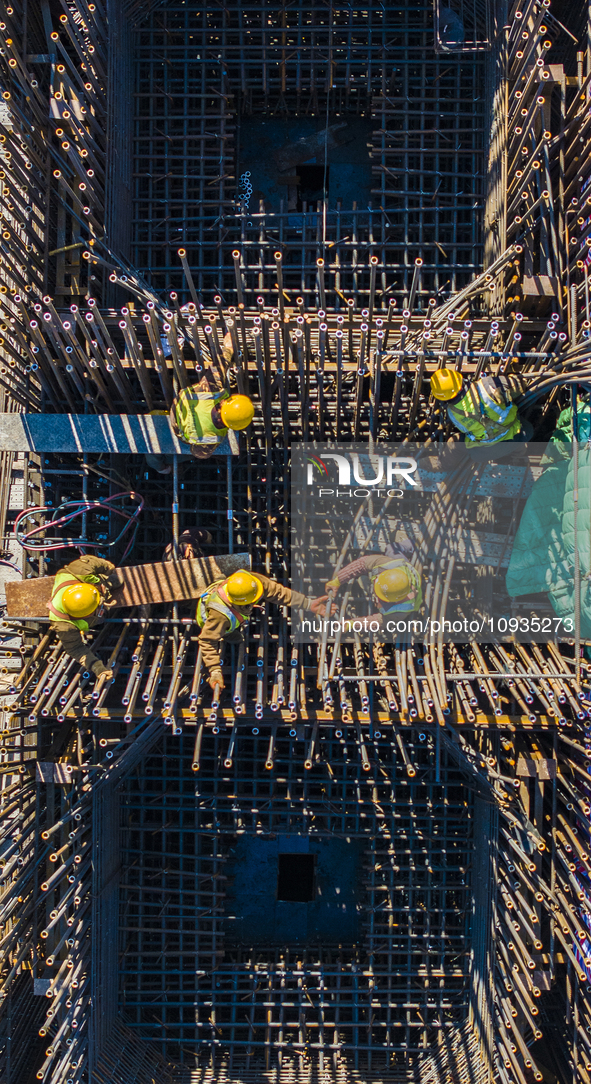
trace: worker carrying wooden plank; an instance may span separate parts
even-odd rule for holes
[[[445,402],[449,419],[465,436],[466,447],[475,448],[507,441],[524,441],[531,438],[532,428],[529,422],[524,422],[519,416],[516,402],[527,389],[527,384],[516,375],[486,376],[466,387],[461,373],[453,369],[441,368],[431,376],[431,391],[435,399]]]
[[[331,590],[335,595],[342,584],[350,582],[364,575],[368,576],[378,611],[367,620],[381,623],[383,617],[391,614],[418,612],[423,602],[421,575],[402,552],[391,556],[380,554],[367,554],[344,566],[326,585],[326,591]]]
[[[241,569],[251,569],[251,556],[245,553],[183,559],[180,553],[178,559],[158,563],[119,567],[116,574],[121,585],[112,590],[114,607],[138,606],[200,598],[209,585],[222,579]],[[18,617],[25,620],[34,620],[47,615],[47,608],[54,592],[55,576],[21,580],[6,583],[6,605],[7,617]]]
[[[93,652],[85,640],[85,635],[102,617],[105,609],[117,605],[111,593],[122,583],[114,563],[93,555],[84,555],[67,565],[56,574],[51,599],[48,605],[50,620],[66,653],[84,667],[98,676],[105,673],[105,681],[110,679],[112,672]]]
[[[267,601],[325,615],[325,596],[320,598],[308,598],[302,594],[282,585],[263,574],[240,571],[211,585],[199,600],[197,611],[197,622],[201,629],[198,639],[202,652],[203,663],[209,673],[209,685],[215,690],[216,685],[223,689],[224,681],[220,664],[222,641],[234,643],[243,640],[243,630],[251,615],[254,605]]]

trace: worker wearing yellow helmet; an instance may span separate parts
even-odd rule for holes
[[[234,357],[230,333],[223,339],[223,365],[220,369],[217,364],[209,367],[198,382],[181,390],[174,400],[169,411],[169,418],[172,430],[179,438],[190,446],[190,454],[176,456],[178,462],[192,458],[209,459],[227,436],[229,430],[238,431],[248,428],[254,418],[255,408],[249,396],[240,392],[230,392],[225,385],[227,368]],[[175,456],[168,454],[151,453],[146,455],[146,462],[149,467],[161,474],[170,474]]]
[[[239,431],[247,428],[251,423],[255,414],[253,402],[247,395],[230,393],[227,389],[212,390],[203,379],[199,384],[182,390],[176,398],[170,412],[171,422],[179,437],[191,446],[191,454],[200,459],[209,458],[226,437],[229,430]]]
[[[350,582],[364,575],[368,576],[378,611],[371,617],[379,620],[382,616],[397,613],[407,613],[419,611],[422,601],[422,586],[420,573],[411,563],[406,554],[401,551],[390,556],[383,554],[368,554],[359,558],[340,569],[336,575],[326,583],[326,589],[336,593],[342,584]]]
[[[202,628],[198,638],[201,649],[203,663],[208,672],[210,687],[224,689],[224,681],[220,661],[223,641],[240,642],[243,638],[243,630],[251,615],[254,606],[268,601],[277,604],[311,611],[323,615],[325,610],[323,598],[313,599],[289,588],[258,572],[238,571],[228,577],[214,582],[199,599],[197,611],[197,623]]]
[[[524,424],[519,417],[516,402],[524,393],[526,386],[522,380],[514,375],[486,376],[469,385],[457,370],[442,368],[434,372],[431,378],[431,391],[435,399],[445,403],[449,419],[465,436],[465,446],[473,448],[502,442],[529,439],[532,431],[529,423]]]
[[[104,608],[113,604],[111,592],[120,584],[116,568],[111,562],[93,555],[85,555],[67,565],[56,574],[48,607],[50,622],[56,631],[65,651],[81,665],[98,676],[105,673],[109,678],[113,674],[85,642],[85,635],[100,619]]]

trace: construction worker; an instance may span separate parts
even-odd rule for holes
[[[269,601],[282,605],[308,610],[323,616],[325,611],[324,598],[311,599],[278,583],[263,574],[239,571],[210,585],[198,601],[197,622],[201,629],[198,639],[201,647],[203,663],[209,674],[209,684],[213,690],[217,686],[223,689],[224,683],[220,662],[222,641],[234,643],[243,640],[243,628],[249,619],[255,604]]]
[[[115,565],[105,559],[90,555],[85,555],[68,564],[56,574],[51,599],[48,606],[50,620],[67,654],[96,675],[106,674],[108,680],[113,674],[85,643],[84,636],[89,629],[95,626],[102,616],[103,608],[114,604],[111,593],[120,583]]]
[[[193,528],[189,528],[180,534],[178,546],[178,554],[176,558],[174,556],[174,547],[172,542],[166,548],[163,555],[163,562],[167,562],[175,560],[188,560],[196,558],[201,558],[205,555],[202,549],[202,544],[211,544],[213,540],[211,533],[207,529]]]
[[[191,446],[191,457],[202,459],[210,458],[226,437],[229,429],[237,431],[247,428],[254,418],[254,405],[248,396],[240,394],[231,394],[227,389],[216,387],[204,376],[197,384],[182,390],[175,399],[170,409],[169,416],[172,428],[176,435]],[[148,466],[162,474],[168,474],[172,470],[171,455],[145,455]],[[178,456],[181,461],[187,457]]]
[[[526,389],[524,382],[514,375],[487,376],[466,387],[462,375],[455,370],[444,368],[436,371],[431,378],[431,392],[436,399],[446,403],[449,419],[465,436],[465,446],[472,448],[508,441],[522,441],[531,437],[532,429],[529,423],[523,423],[519,417],[516,402],[523,394]]]
[[[335,594],[343,583],[347,583],[364,575],[368,576],[379,612],[370,616],[379,621],[384,616],[397,613],[410,613],[418,611],[422,603],[422,587],[420,574],[403,553],[388,556],[380,553],[365,555],[345,566],[325,585],[327,591],[332,590]]]
[[[191,445],[191,455],[201,459],[209,458],[226,437],[229,429],[237,431],[247,428],[254,418],[254,406],[249,396],[238,394],[231,394],[225,389],[217,391],[204,390],[198,385],[182,390],[174,401],[170,414],[173,428],[179,437]]]

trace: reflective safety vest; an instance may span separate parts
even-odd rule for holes
[[[502,391],[494,386],[489,378],[484,378],[471,386],[459,401],[447,407],[449,418],[460,431],[466,433],[466,444],[473,446],[492,444],[506,440],[512,440],[520,433],[521,425],[516,404],[511,401],[507,402],[506,398]],[[495,399],[495,393],[502,401]]]
[[[63,595],[66,588],[81,583],[100,584],[100,578],[92,573],[82,577],[74,577],[66,569],[56,573],[51,599],[48,605],[50,622],[67,622],[82,632],[88,631],[89,625],[87,619],[76,619],[69,615],[63,606]]]
[[[249,620],[249,615],[243,612],[238,608],[231,605],[222,587],[226,579],[216,581],[208,587],[206,592],[200,596],[197,609],[196,620],[199,627],[203,627],[207,618],[209,610],[212,609],[223,614],[230,621],[230,627],[225,635],[229,635],[234,632]]]
[[[374,566],[369,572],[370,581],[373,589],[377,577],[383,572],[395,568],[404,568],[409,575],[414,593],[412,597],[389,605],[379,600],[381,612],[385,614],[404,612],[414,612],[419,610],[423,600],[421,578],[415,568],[404,557],[392,558],[386,563]]]
[[[222,442],[228,431],[226,427],[219,429],[214,425],[212,418],[212,409],[223,399],[229,397],[229,393],[225,390],[215,394],[208,392],[200,392],[191,388],[181,390],[175,401],[175,413],[177,426],[183,440],[190,444],[197,444],[216,445]]]

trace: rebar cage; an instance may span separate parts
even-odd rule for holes
[[[591,1081],[590,685],[583,636],[565,644],[291,645],[287,608],[258,613],[245,644],[225,647],[225,698],[215,702],[200,667],[193,606],[174,603],[109,619],[93,644],[116,671],[114,684],[100,688],[70,662],[42,621],[1,628],[3,728],[0,764],[0,1081],[21,1084],[33,1075],[52,1084],[352,1084],[518,1084]],[[171,485],[136,456],[2,454],[0,517],[5,559],[15,558],[10,527],[21,503],[49,509],[65,497],[104,497],[122,482],[148,499],[131,560],[153,560],[179,528],[203,524],[213,532],[212,553],[244,548],[257,568],[288,582],[290,440],[450,440],[453,426],[430,396],[429,376],[441,365],[454,366],[469,380],[489,372],[520,374],[531,383],[523,405],[546,440],[565,406],[588,406],[580,387],[589,384],[589,105],[591,58],[587,5],[545,1],[347,7],[228,6],[211,10],[154,0],[22,3],[2,15],[0,138],[2,223],[0,383],[2,411],[143,414],[170,406],[173,394],[232,349],[231,379],[256,399],[256,417],[238,457],[172,473]],[[449,490],[427,507],[438,548],[456,525]],[[26,578],[54,571],[57,562],[36,553],[19,563]],[[113,524],[88,516],[85,526],[103,546]],[[445,612],[435,548],[426,575]],[[521,515],[518,495],[498,521]],[[577,586],[587,571],[582,547]]]
[[[415,735],[416,777],[400,771],[390,742],[373,741],[377,760],[368,775],[344,739],[322,742],[321,761],[312,774],[303,773],[292,742],[278,742],[273,777],[264,766],[268,737],[253,738],[248,725],[235,738],[231,772],[223,767],[229,741],[215,736],[205,739],[197,781],[191,772],[193,741],[166,739],[127,781],[121,798],[123,883],[121,887],[121,994],[124,1019],[169,1060],[187,1065],[207,1064],[213,1046],[230,1055],[230,1069],[281,1067],[284,1060],[319,1058],[320,1068],[345,1064],[352,1069],[379,1073],[427,1052],[467,1020],[473,950],[470,931],[474,910],[473,795],[445,754],[437,771],[433,739]],[[232,858],[238,843],[265,843],[274,862],[274,842],[288,853],[301,844],[318,845],[320,868],[337,844],[361,845],[353,886],[343,883],[315,943],[311,920],[290,906],[290,932],[266,920],[275,904],[276,886],[269,881],[262,895],[256,879],[263,875],[254,855]],[[338,910],[349,889],[358,923],[343,926]],[[231,886],[245,862],[252,865],[233,894]],[[262,923],[249,911],[250,894],[261,908]],[[340,879],[332,868],[330,884]]]
[[[132,260],[159,289],[185,289],[176,254],[179,245],[185,247],[197,287],[208,301],[215,292],[225,297],[234,287],[230,252],[239,245],[242,253],[247,304],[253,304],[257,293],[266,298],[275,286],[274,250],[283,253],[285,291],[294,297],[316,298],[316,258],[325,258],[330,278],[328,301],[339,309],[352,293],[362,302],[369,287],[368,256],[378,258],[379,289],[403,307],[416,257],[424,261],[421,297],[444,297],[464,285],[482,264],[481,220],[484,203],[484,61],[436,55],[433,50],[433,12],[431,3],[386,7],[378,3],[341,9],[277,4],[246,6],[232,2],[222,10],[204,10],[195,3],[160,5],[136,25],[133,44],[135,85]],[[362,186],[344,183],[342,193],[328,191],[309,205],[290,203],[290,193],[297,188],[298,144],[303,118],[311,118],[317,135],[306,149],[319,170],[329,169],[334,156],[333,127],[347,131],[347,123],[367,117],[366,155],[372,178]],[[256,150],[245,158],[244,122],[252,118],[291,121],[291,145],[266,150],[263,164]],[[264,201],[264,177],[270,168],[285,197]],[[240,162],[252,167],[248,200]]]

